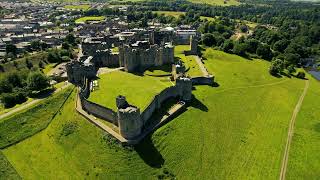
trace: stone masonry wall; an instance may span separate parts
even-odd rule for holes
[[[156,110],[160,108],[161,108],[161,104],[166,100],[171,97],[175,97],[179,96],[178,91],[176,86],[172,86],[165,89],[157,95],[154,98],[146,109],[141,113],[141,117],[144,123],[145,124],[150,118],[155,111]]]
[[[84,98],[81,98],[81,100],[82,108],[89,113],[97,117],[105,120],[117,125],[117,113],[110,109],[92,102],[91,102]]]

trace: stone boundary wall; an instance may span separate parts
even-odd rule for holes
[[[91,81],[87,79],[84,79],[84,82],[83,87],[80,88],[80,91],[79,95],[82,108],[84,110],[90,114],[91,114],[97,117],[112,123],[116,125],[118,124],[117,117],[117,113],[111,109],[108,108],[92,102],[86,99],[87,98],[89,97],[90,93],[90,83]]]
[[[110,122],[116,125],[118,124],[117,119],[117,113],[113,111],[113,110],[97,104],[87,100],[88,99],[82,98],[80,96],[82,108],[87,112],[97,117]]]
[[[161,104],[166,100],[171,97],[177,97],[179,92],[176,86],[172,86],[165,89],[155,96],[151,102],[145,110],[141,113],[141,117],[144,123],[145,124],[150,118],[156,109],[157,109],[161,108]]]
[[[191,80],[193,85],[214,85],[214,76],[211,75],[207,77],[199,76],[201,77],[192,77]]]

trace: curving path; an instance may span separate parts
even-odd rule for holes
[[[294,130],[295,121],[300,109],[309,86],[309,82],[308,79],[305,83],[305,85],[303,93],[302,93],[298,102],[292,114],[292,116],[289,125],[288,134],[284,153],[281,168],[279,180],[285,180],[286,176],[287,165],[288,161],[290,147]]]
[[[36,99],[29,102],[25,104],[13,109],[13,110],[10,111],[0,115],[0,120],[12,115],[29,107],[40,102],[45,99],[47,98],[42,98],[44,99]],[[70,85],[72,84],[68,83],[66,84],[60,88],[55,90],[51,95],[57,93],[66,88]]]

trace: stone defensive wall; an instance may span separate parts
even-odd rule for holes
[[[143,120],[144,124],[147,122],[155,111],[156,110],[161,108],[161,104],[166,100],[171,97],[176,97],[180,95],[177,87],[176,86],[172,86],[165,89],[155,96],[151,102],[147,107],[141,114],[141,119]]]
[[[117,117],[117,113],[111,109],[108,108],[92,102],[84,98],[81,98],[80,96],[82,108],[87,112],[99,118],[107,121],[112,123],[116,125],[118,124]]]
[[[214,83],[214,76],[212,75],[208,75],[210,76],[205,76],[193,77],[191,78],[192,84],[193,85],[213,85]]]

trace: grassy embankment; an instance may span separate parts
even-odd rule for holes
[[[205,54],[207,58],[206,65],[215,76],[219,87],[197,86],[194,92],[195,97],[187,111],[155,132],[151,137],[146,139],[139,145],[132,149],[126,149],[106,140],[104,133],[75,112],[74,107],[75,93],[70,97],[61,111],[54,119],[47,129],[26,140],[8,148],[3,151],[6,156],[23,178],[34,179],[45,178],[52,179],[57,177],[64,178],[75,178],[86,177],[90,178],[161,177],[171,177],[175,176],[180,179],[191,178],[244,179],[250,178],[259,179],[274,179],[279,177],[280,167],[289,121],[296,103],[302,91],[304,84],[303,80],[292,78],[279,78],[271,77],[268,73],[269,62],[257,60],[246,60],[240,57],[209,49]],[[144,91],[135,92],[136,96],[144,97],[150,90],[144,87]],[[108,86],[122,85],[117,78],[113,78],[114,82]],[[132,92],[137,90],[128,86],[125,91]]]
[[[71,90],[72,89],[68,88],[62,91],[55,95],[51,96],[47,99],[40,103],[26,109],[19,113],[0,120],[0,147],[1,149],[16,143],[22,140],[35,134],[48,126],[48,125],[59,110],[65,99],[69,96]]]
[[[320,115],[319,107],[320,97],[320,82],[316,80],[310,76],[307,77],[310,79],[310,86],[303,103],[300,111],[297,117],[295,124],[294,133],[290,150],[289,154],[289,158],[287,171],[286,175],[287,179],[315,179],[319,178],[320,170],[320,153],[319,149],[320,145],[320,123],[319,119]]]

